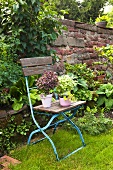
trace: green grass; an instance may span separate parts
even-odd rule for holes
[[[61,161],[56,161],[56,159],[51,146],[49,142],[45,140],[34,145],[31,145],[27,146],[27,145],[20,147],[17,149],[11,152],[11,156],[21,161],[22,163],[15,166],[11,166],[10,169],[13,170],[89,170],[113,170],[113,128],[112,130],[104,134],[102,134],[98,136],[91,136],[87,134],[83,134],[84,139],[86,144],[86,147],[85,147],[81,150],[67,158]],[[76,133],[75,135],[73,131],[68,131],[61,129],[59,129],[52,137],[52,138],[56,145],[58,153],[59,153],[60,157],[64,156],[66,154],[70,151],[81,145],[81,143],[77,134]]]

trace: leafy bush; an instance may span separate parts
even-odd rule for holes
[[[20,78],[10,89],[10,94],[12,98],[13,103],[12,106],[14,110],[18,110],[21,109],[26,103],[28,106],[29,101],[28,103],[28,98],[26,88],[25,80],[24,78]],[[30,91],[31,101],[32,99],[32,104],[35,104],[38,99],[39,101],[39,97],[38,90],[36,89],[31,89]],[[34,76],[30,76],[28,81],[31,88],[34,84],[35,82],[35,78]]]
[[[113,85],[110,83],[106,84],[102,84],[99,88],[96,93],[99,95],[97,102],[98,107],[99,106],[102,106],[109,110],[112,109],[113,109]]]
[[[11,61],[4,61],[0,60],[0,66],[1,64],[0,71],[0,88],[10,88],[13,84],[14,83],[19,79],[20,76],[21,78],[22,74],[21,67],[17,64],[10,60]]]
[[[68,63],[65,63],[65,67],[67,75],[69,73],[73,73],[74,75],[75,77],[76,75],[76,79],[83,79],[85,84],[85,80],[88,86],[88,88],[92,88],[92,86],[94,82],[93,77],[94,79],[94,74],[92,69],[91,71],[90,67],[89,69],[85,63],[84,64],[80,63],[81,64],[76,64],[72,65]]]
[[[76,82],[76,86],[75,86],[73,91],[74,93],[75,98],[78,100],[84,100],[88,101],[95,100],[97,99],[93,96],[93,94],[92,90],[93,91],[95,90],[97,85],[94,80],[94,74],[93,69],[92,71],[89,67],[88,69],[86,64],[79,63],[81,64],[76,64],[72,65],[68,63],[65,63],[65,67],[66,71],[67,74],[71,75]]]
[[[9,37],[9,40],[8,37],[1,34],[0,39],[0,70],[0,105],[10,104],[11,100],[11,95],[10,97],[9,91],[10,87],[22,76],[22,72],[21,68],[17,62],[16,63],[17,58],[16,49],[16,45],[14,45],[18,43],[18,41],[19,40],[15,39],[15,36]],[[7,42],[5,42],[5,39],[7,39]]]
[[[76,119],[76,126],[77,124],[82,131],[86,131],[88,133],[92,135],[97,135],[101,133],[105,132],[112,127],[112,120],[108,119],[110,118],[105,118],[103,111],[103,110],[102,108],[101,113],[98,113],[98,111],[96,107],[95,107],[92,109],[91,110],[88,106],[85,111],[84,116],[80,118],[79,117],[77,121]],[[95,115],[97,114],[98,116]]]
[[[4,153],[3,154],[6,152],[8,152],[12,149],[16,147],[17,142],[18,141],[14,142],[13,138],[18,135],[23,135],[25,136],[29,130],[32,124],[32,122],[31,121],[27,121],[24,119],[20,121],[20,124],[16,122],[15,117],[16,116],[12,116],[8,121],[7,126],[4,128],[0,129],[0,151]]]
[[[112,82],[113,82],[113,45],[106,45],[108,46],[96,47],[95,46],[95,51],[96,51],[100,58],[98,59],[102,62],[100,63],[106,66],[106,75],[107,81]]]
[[[53,4],[43,0],[28,0],[20,1],[10,0],[6,2],[6,1],[2,0],[0,5],[1,13],[1,31],[5,36],[6,34],[5,41],[6,43],[11,40],[13,48],[12,51],[15,50],[18,55],[19,58],[26,57],[31,57],[45,55],[49,55],[55,52],[52,50],[47,48],[47,44],[51,44],[54,40],[55,41],[59,34],[61,34],[61,29],[64,28],[59,20],[60,17],[55,10],[55,6]]]
[[[22,76],[22,73],[21,68],[17,62],[16,61],[17,57],[15,44],[17,43],[17,40],[14,41],[14,37],[13,36],[8,39],[8,37],[3,35],[3,33],[0,37],[1,38],[0,41],[0,66],[1,64],[0,71],[0,88],[9,88],[13,83],[17,81],[20,76]],[[5,42],[5,39],[7,39],[7,42]]]
[[[13,84],[14,83],[19,79],[20,76],[21,78],[22,74],[21,67],[17,64],[12,61],[11,60],[7,61],[0,60],[0,66],[1,64],[0,71],[0,105],[9,104],[10,104],[11,100],[11,95],[10,97],[9,90],[10,88]]]
[[[100,16],[96,18],[96,22],[107,21],[108,23],[109,19],[108,15],[103,15],[101,16]]]

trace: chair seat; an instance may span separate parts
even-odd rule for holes
[[[72,102],[70,106],[64,107],[59,104],[59,100],[58,100],[54,102],[53,102],[51,106],[52,107],[46,108],[44,108],[43,105],[41,105],[33,107],[34,110],[47,112],[55,114],[66,111],[71,110],[71,109],[84,104],[87,102],[85,101],[80,101]]]

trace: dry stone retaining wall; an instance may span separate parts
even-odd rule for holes
[[[99,46],[97,47],[105,46],[108,44],[113,45],[113,28],[100,28],[95,25],[93,25],[85,23],[76,22],[71,20],[65,20],[67,19],[63,20],[62,19],[62,23],[67,26],[68,30],[63,32],[64,33],[60,36],[59,36],[52,47],[53,48],[57,51],[57,54],[64,60],[62,61],[67,61],[67,62],[72,64],[77,63],[86,63],[90,66],[93,62],[98,60],[98,56],[97,55],[94,51],[94,46]]]

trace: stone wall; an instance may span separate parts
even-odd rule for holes
[[[55,42],[52,48],[54,48],[57,52],[58,56],[64,60],[62,61],[66,61],[71,64],[78,63],[83,62],[81,63],[86,63],[90,66],[92,63],[93,62],[98,60],[98,56],[97,55],[94,51],[93,47],[95,46],[102,47],[100,46],[105,46],[108,44],[113,45],[113,28],[100,28],[95,25],[93,25],[85,23],[76,22],[71,20],[66,20],[66,19],[62,21],[63,24],[67,26],[68,30],[63,32],[63,35],[59,36],[57,40]]]

